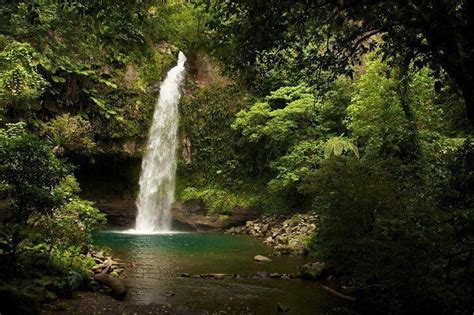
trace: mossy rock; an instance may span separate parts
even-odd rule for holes
[[[322,279],[326,273],[325,264],[322,262],[315,262],[313,263],[309,263],[300,268],[301,278],[309,280],[313,280],[317,281]]]

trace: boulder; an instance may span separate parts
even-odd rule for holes
[[[209,274],[208,276],[214,279],[224,279],[226,276],[226,274],[218,273],[212,273],[214,274]]]
[[[254,257],[254,261],[259,262],[270,262],[273,261],[269,258],[265,256],[261,255],[257,255],[255,256]]]
[[[300,268],[299,269],[301,274],[301,278],[309,280],[320,280],[324,277],[325,269],[325,264],[322,262],[313,262],[315,263],[310,263],[306,264]]]

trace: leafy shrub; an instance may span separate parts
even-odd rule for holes
[[[418,140],[420,130],[432,129],[441,123],[442,112],[440,107],[436,105],[437,100],[434,91],[434,79],[428,68],[410,71],[404,78],[400,77],[400,69],[383,60],[376,54],[368,54],[366,66],[354,84],[354,91],[351,102],[347,108],[348,118],[348,127],[352,137],[356,139],[361,150],[365,156],[373,158],[382,157],[397,157],[403,159],[407,159],[418,154],[419,145]]]
[[[62,179],[66,177],[69,170],[67,166],[55,156],[47,145],[34,135],[26,131],[22,123],[8,125],[8,129],[0,129],[0,180],[5,198],[11,201],[12,212],[4,217],[4,222],[25,225],[33,214],[44,215],[50,214],[58,207],[65,203],[63,191],[57,188]]]
[[[253,206],[257,203],[255,197],[241,193],[237,194],[217,187],[208,187],[204,189],[198,189],[193,187],[189,187],[184,189],[180,196],[180,200],[184,201],[197,200],[202,200],[207,207],[210,213],[231,214],[233,209],[240,208],[248,208]]]
[[[241,153],[238,149],[237,141],[238,139],[237,134],[230,126],[235,117],[235,114],[244,107],[243,96],[243,92],[234,85],[227,86],[222,83],[218,82],[201,89],[195,97],[184,98],[180,106],[181,118],[180,125],[182,138],[188,139],[190,144],[190,165],[182,163],[183,168],[187,170],[197,169],[202,172],[208,181],[212,180],[226,172],[239,171],[231,164],[239,160]]]
[[[359,160],[347,158],[327,160],[316,173],[307,187],[316,196],[315,207],[321,214],[319,229],[314,239],[314,248],[325,261],[341,274],[348,275],[359,285],[364,288],[373,302],[384,311],[398,312],[417,311],[438,311],[450,305],[457,305],[461,310],[472,302],[472,265],[467,257],[472,250],[468,244],[472,236],[472,230],[468,232],[474,219],[472,209],[468,210],[453,204],[450,209],[439,204],[433,194],[435,187],[423,184],[409,168],[403,167],[401,161],[393,160]]]
[[[307,196],[302,196],[299,187],[310,173],[318,168],[326,153],[326,158],[335,153],[339,155],[347,152],[358,155],[357,147],[348,139],[341,137],[337,137],[337,132],[343,131],[342,121],[347,103],[347,86],[342,79],[334,83],[334,89],[340,92],[342,96],[337,97],[329,92],[323,97],[317,97],[312,89],[303,85],[291,87],[283,87],[273,92],[262,101],[256,103],[248,109],[238,113],[232,127],[240,132],[244,140],[248,143],[247,148],[258,158],[254,161],[261,173],[265,173],[269,179],[267,184],[271,192],[285,195],[291,205],[297,207],[303,207],[307,200]]]
[[[53,215],[41,219],[34,228],[39,235],[41,242],[45,242],[50,246],[57,246],[63,248],[67,248],[73,246],[88,246],[91,242],[91,236],[92,232],[105,223],[105,215],[93,206],[92,202],[81,200],[76,197],[62,207],[56,210]]]
[[[41,129],[41,133],[53,147],[55,152],[63,153],[65,150],[69,151],[85,153],[91,152],[96,145],[93,139],[94,134],[90,122],[78,116],[72,116],[69,114],[63,114],[43,124]]]
[[[44,260],[51,266],[55,266],[52,270],[63,269],[62,274],[69,272],[74,262],[79,260],[79,265],[74,268],[80,272],[84,272],[83,260],[78,258],[84,247],[89,247],[91,240],[91,232],[106,220],[104,215],[89,202],[82,200],[78,198],[79,187],[74,177],[69,174],[70,168],[53,154],[50,148],[36,136],[25,130],[23,123],[9,125],[7,129],[0,129],[0,176],[1,198],[9,201],[2,209],[2,215],[0,223],[0,261],[5,268],[2,273],[12,269],[21,270],[23,266],[27,266],[26,270],[30,273],[41,268],[39,261]],[[22,277],[19,272],[17,276]]]
[[[40,96],[48,85],[47,81],[43,77],[38,70],[39,59],[38,54],[29,44],[13,41],[9,43],[2,49],[2,40],[0,37],[0,106],[5,107],[13,104],[15,108],[21,108],[22,105],[27,104],[31,105],[31,101]]]

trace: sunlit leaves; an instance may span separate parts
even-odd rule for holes
[[[353,143],[350,139],[341,136],[339,137],[333,137],[328,140],[324,145],[324,159],[328,159],[332,157],[338,157],[346,153],[351,154],[359,158],[359,152],[357,147]]]
[[[48,84],[38,70],[38,61],[37,54],[29,44],[12,41],[5,46],[0,52],[0,105],[4,106],[13,104],[19,107],[21,102],[29,102],[39,97],[44,91]]]
[[[248,110],[242,111],[238,113],[236,119],[232,125],[233,128],[239,131],[252,142],[258,141],[264,138],[277,143],[289,143],[311,134],[315,136],[321,133],[318,115],[321,105],[314,97],[313,95],[309,94],[307,88],[302,87],[288,87],[282,88],[274,92],[269,96],[265,98],[265,102],[257,102]]]

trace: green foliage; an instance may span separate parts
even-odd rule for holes
[[[322,160],[323,141],[319,140],[302,141],[289,149],[287,154],[283,155],[275,161],[271,163],[271,168],[276,171],[276,176],[268,182],[268,186],[273,191],[285,191],[298,189],[298,186],[311,171],[318,168]]]
[[[9,200],[14,211],[10,216],[5,217],[15,224],[26,224],[32,214],[39,214],[44,215],[52,213],[52,211],[63,204],[64,200],[64,193],[56,187],[67,174],[68,170],[66,165],[53,155],[49,147],[32,134],[26,131],[23,123],[9,125],[8,129],[0,129],[0,182],[3,188],[2,194]]]
[[[351,279],[353,285],[362,287],[366,295],[381,311],[405,312],[412,310],[450,309],[444,305],[458,305],[457,309],[463,309],[471,303],[472,267],[470,256],[472,252],[472,233],[468,231],[472,225],[471,196],[466,189],[471,174],[464,161],[471,159],[464,135],[471,130],[459,128],[445,113],[456,112],[451,106],[460,108],[456,96],[436,89],[436,76],[427,68],[404,68],[396,58],[383,61],[376,53],[365,56],[365,65],[358,68],[354,79],[340,78],[321,92],[302,86],[280,88],[248,108],[238,113],[232,127],[241,133],[243,145],[251,152],[243,164],[247,167],[257,165],[258,175],[270,188],[266,193],[259,195],[256,204],[262,206],[263,195],[279,194],[286,205],[278,209],[313,209],[321,214],[322,222],[313,240],[314,251],[342,277]],[[451,162],[458,154],[464,156],[461,169],[454,170]],[[455,178],[463,178],[461,188],[455,188]]]
[[[38,70],[38,53],[28,44],[14,41],[10,42],[6,41],[0,35],[0,108],[3,112],[8,104],[14,104],[15,107],[25,106],[27,104],[32,105],[31,101],[41,96],[48,84]]]
[[[91,243],[91,238],[92,232],[105,223],[105,215],[93,206],[92,202],[81,200],[74,196],[71,201],[55,211],[53,215],[42,218],[35,227],[36,231],[41,239],[41,241],[58,248],[58,250],[65,250],[71,247],[86,245]]]
[[[290,46],[283,49],[281,47],[269,49],[258,53],[255,62],[255,77],[252,86],[256,93],[264,95],[281,87],[303,85],[317,86],[320,92],[330,86],[329,74],[322,71],[317,63],[311,62],[315,55],[322,49],[322,44],[310,40],[302,42],[297,42]],[[300,67],[303,63],[306,67]]]
[[[254,206],[256,203],[256,196],[248,195],[242,192],[236,194],[217,187],[208,187],[204,189],[197,189],[193,187],[188,187],[184,189],[179,197],[181,201],[199,200],[203,201],[207,207],[210,213],[231,214],[234,209],[239,208],[248,208]]]
[[[312,180],[312,185],[306,186],[317,196],[314,203],[321,215],[321,220],[314,244],[316,250],[327,263],[341,273],[352,277],[356,285],[364,287],[370,297],[383,311],[402,312],[416,310],[421,311],[436,310],[461,302],[464,308],[472,293],[469,288],[472,277],[472,265],[466,259],[470,250],[472,233],[467,230],[472,223],[473,215],[472,211],[452,205],[448,207],[440,205],[433,194],[436,186],[421,185],[414,172],[410,170],[403,171],[402,162],[395,160],[376,160],[364,161],[349,159],[340,159],[326,161]],[[457,256],[455,264],[451,255]],[[463,212],[463,220],[458,216]],[[455,294],[450,294],[451,290],[456,290]],[[463,222],[459,227],[457,222]]]
[[[339,112],[347,106],[346,99],[340,100],[329,93],[323,97],[316,97],[310,88],[303,86],[285,87],[273,92],[261,102],[257,102],[249,109],[238,113],[232,127],[240,131],[245,139],[251,144],[255,143],[254,155],[258,158],[257,163],[262,171],[272,171],[272,178],[268,184],[272,191],[294,193],[307,174],[317,168],[324,155],[324,144],[328,139],[332,139],[341,128],[343,116]],[[349,146],[350,141],[339,140],[344,142],[351,152],[357,152],[355,146]],[[342,92],[348,89],[342,84],[334,89]],[[335,140],[329,140],[330,145]]]
[[[257,142],[263,139],[269,139],[269,147],[270,151],[277,150],[276,146],[287,143],[290,143],[303,137],[317,137],[321,132],[317,115],[321,104],[315,100],[309,89],[302,86],[297,87],[285,87],[271,93],[270,96],[266,97],[264,102],[259,102],[255,104],[247,111],[243,111],[238,114],[235,121],[232,126],[235,129],[241,131],[242,135],[249,139],[250,142]]]
[[[157,40],[170,42],[184,50],[194,51],[202,47],[205,43],[204,33],[208,17],[204,7],[196,2],[193,3],[174,0],[172,1],[167,1],[165,5],[155,5],[150,7],[148,11],[156,32],[155,35]]]
[[[84,279],[85,271],[90,265],[90,261],[80,256],[84,248],[90,247],[92,231],[105,222],[105,216],[89,202],[78,198],[79,185],[70,173],[71,168],[54,155],[50,147],[36,136],[26,130],[23,123],[7,125],[6,129],[0,129],[0,197],[2,201],[0,228],[0,261],[2,268],[0,275],[2,279],[12,281],[27,278],[34,278],[49,273],[61,276],[68,290],[77,289]]]
[[[6,120],[14,122],[22,119],[30,125],[37,127],[45,123],[50,125],[48,138],[61,150],[92,154],[98,152],[124,152],[123,146],[132,139],[139,146],[144,142],[151,119],[156,97],[152,91],[163,74],[175,60],[178,50],[192,51],[202,46],[206,14],[200,6],[180,1],[134,1],[123,3],[86,3],[75,1],[64,3],[52,3],[37,0],[4,3],[0,9],[1,24],[0,29],[0,111]],[[64,131],[52,131],[66,125],[66,115],[70,115],[69,123],[79,124],[80,129],[90,129],[94,132],[81,139],[94,138],[95,146],[89,141],[73,146],[65,144],[71,136]],[[138,155],[140,150],[136,149],[128,154]]]
[[[359,159],[359,152],[357,147],[351,141],[341,136],[339,137],[332,137],[325,143],[324,148],[324,158],[327,159],[333,157],[338,157],[346,153],[350,153],[354,155]]]
[[[354,137],[358,138],[366,156],[408,156],[410,148],[410,122],[402,106],[403,97],[405,97],[410,105],[410,111],[413,111],[416,118],[427,118],[420,115],[427,114],[432,116],[436,115],[428,111],[433,98],[427,88],[433,88],[433,81],[425,82],[431,79],[426,71],[417,73],[411,81],[410,96],[402,96],[399,90],[400,82],[397,75],[397,68],[393,68],[376,57],[372,58],[369,57],[365,68],[355,86],[355,91],[350,105],[347,109],[350,119],[349,128]],[[420,114],[420,108],[425,112]],[[418,93],[421,89],[425,93]]]
[[[210,35],[215,53],[223,62],[227,73],[237,76],[259,95],[265,95],[271,91],[287,85],[309,84],[318,81],[314,76],[317,65],[314,61],[314,52],[319,50],[324,42],[313,40],[312,32],[315,29],[300,27],[312,20],[312,16],[304,14],[305,6],[301,3],[292,1],[266,2],[240,1],[211,1],[210,6],[210,19],[209,26],[211,30]],[[292,20],[293,14],[301,17],[298,21]],[[306,61],[305,65],[306,73],[302,68],[302,60]],[[314,64],[313,68],[307,64]]]
[[[93,139],[93,131],[90,122],[78,116],[72,116],[69,114],[64,114],[53,119],[42,125],[41,133],[52,147],[53,145],[55,152],[63,152],[64,150],[72,152],[89,152],[94,149],[95,145],[96,145]]]
[[[471,7],[464,1],[459,0],[453,1],[427,2],[406,1],[402,4],[386,0],[342,2],[288,0],[255,1],[245,0],[243,1],[221,1],[211,2],[210,9],[211,15],[210,22],[211,34],[216,46],[216,53],[224,62],[228,70],[241,75],[250,87],[258,79],[259,69],[259,58],[270,55],[269,63],[274,63],[275,67],[267,66],[266,72],[272,74],[269,70],[273,70],[284,75],[285,61],[288,61],[288,69],[295,68],[289,78],[298,77],[299,73],[311,72],[305,77],[306,81],[317,81],[325,75],[334,78],[341,74],[352,76],[356,70],[354,66],[361,63],[364,56],[367,52],[379,49],[386,58],[401,57],[405,64],[415,63],[417,67],[429,65],[438,71],[443,68],[456,83],[462,92],[471,126],[474,121],[474,100],[472,92],[474,81],[468,74],[472,66],[474,41],[467,35],[470,27],[469,19]],[[448,52],[446,47],[458,47]]]
[[[200,90],[196,96],[184,99],[181,104],[180,108],[181,120],[180,124],[181,128],[181,137],[189,140],[191,157],[190,155],[191,164],[187,167],[198,169],[206,173],[209,180],[219,175],[224,175],[223,167],[230,171],[234,160],[238,160],[239,155],[236,144],[237,140],[237,133],[232,130],[230,126],[236,114],[244,105],[244,94],[237,86],[231,85],[225,85],[221,83],[216,83]]]

